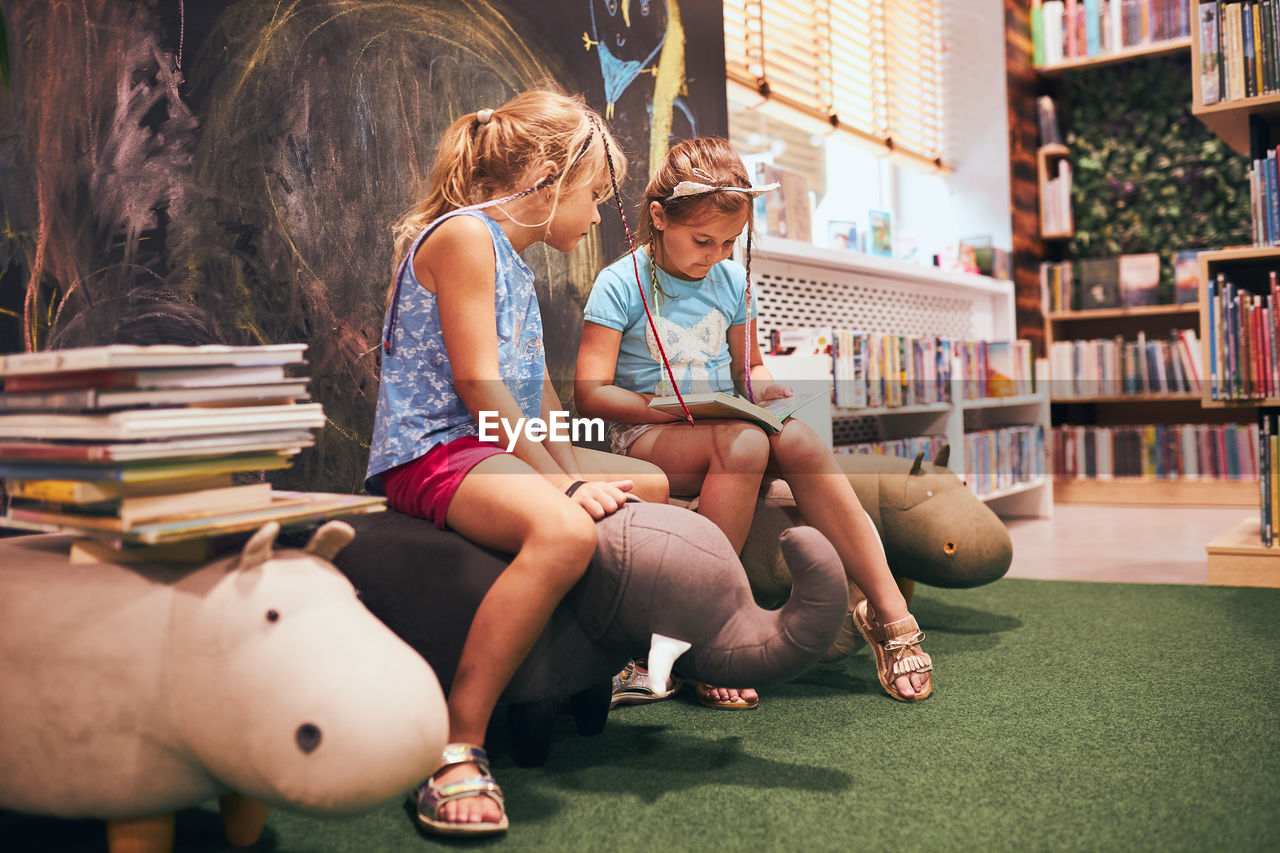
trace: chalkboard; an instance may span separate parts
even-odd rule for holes
[[[549,83],[584,95],[608,120],[630,160],[630,175],[623,193],[630,216],[647,177],[650,154],[662,155],[671,139],[727,132],[721,4],[670,0],[541,0],[537,3],[470,0],[296,0],[47,3],[43,0],[10,0],[3,7],[10,77],[0,123],[0,351],[113,343],[269,343],[308,340],[312,397],[324,405],[329,423],[316,446],[271,479],[281,487],[352,491],[361,489],[376,396],[383,301],[394,263],[390,226],[416,199],[441,132],[459,114],[498,105],[520,90]],[[535,246],[524,255],[537,276],[553,378],[567,402],[586,294],[596,271],[626,249],[620,222],[606,208],[603,226],[569,256]]]

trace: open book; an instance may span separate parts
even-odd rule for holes
[[[808,394],[778,398],[756,404],[740,397],[722,392],[703,392],[684,395],[684,402],[695,419],[733,418],[754,421],[771,433],[781,432],[784,422],[803,406],[830,393],[832,388],[828,387]],[[672,395],[653,398],[648,406],[683,419],[684,414],[676,397]]]

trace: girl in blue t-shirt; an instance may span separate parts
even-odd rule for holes
[[[597,546],[594,521],[620,508],[629,490],[651,501],[666,501],[666,479],[653,467],[621,469],[610,456],[519,431],[510,452],[504,450],[508,437],[493,424],[540,417],[545,422],[562,409],[546,369],[534,274],[516,253],[538,242],[568,253],[600,219],[597,205],[608,196],[609,172],[624,166],[610,160],[618,149],[599,118],[578,98],[532,90],[495,109],[483,109],[456,120],[439,143],[425,199],[398,225],[396,247],[400,260],[385,320],[380,385],[366,485],[385,494],[392,509],[429,519],[487,547],[516,555],[484,597],[472,620],[448,696],[450,739],[439,770],[416,792],[417,820],[428,831],[448,835],[490,834],[508,828],[501,791],[491,777],[483,743],[488,721],[500,694],[546,624],[554,607],[584,572]],[[480,440],[486,422],[501,445]]]
[[[699,494],[699,512],[716,523],[739,552],[746,540],[763,476],[779,476],[790,484],[800,515],[834,544],[849,577],[867,596],[852,612],[853,619],[875,653],[879,680],[889,696],[906,701],[923,700],[931,693],[931,660],[919,645],[923,637],[889,569],[872,522],[861,507],[851,484],[817,434],[800,420],[788,420],[781,434],[771,435],[746,420],[698,420],[693,426],[647,407],[652,397],[672,394],[663,361],[681,392],[735,391],[760,402],[793,394],[791,388],[775,383],[763,362],[757,342],[748,278],[754,197],[767,189],[752,187],[741,159],[723,138],[694,138],[673,146],[647,185],[637,232],[645,247],[605,268],[598,276],[587,303],[576,374],[575,397],[580,413],[613,421],[610,437],[613,451],[657,464],[667,475],[674,494]],[[615,681],[615,702],[645,701],[666,696],[669,686],[645,684],[643,669],[632,664]],[[757,704],[757,692],[697,684],[698,699],[711,707],[748,708]],[[747,230],[747,269],[728,259],[744,226]],[[654,322],[646,320],[646,300]]]

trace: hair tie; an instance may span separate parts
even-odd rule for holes
[[[476,121],[482,126],[487,125],[491,120],[495,110],[486,108],[476,111]]]

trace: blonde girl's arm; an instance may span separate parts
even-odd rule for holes
[[[490,234],[484,224],[470,216],[460,216],[443,223],[424,247],[429,245],[430,251],[420,248],[414,260],[414,269],[421,281],[434,281],[437,294],[443,337],[458,395],[478,424],[481,412],[491,412],[513,425],[525,416],[501,378],[498,355],[498,339],[494,306],[496,267]],[[531,440],[521,432],[512,448],[515,455],[563,491],[576,479],[562,468],[543,443]]]
[[[630,391],[614,384],[617,360],[623,332],[586,320],[583,327],[576,368],[574,397],[579,413],[586,417],[597,417],[617,423],[662,423],[675,422],[681,419],[648,408],[648,403],[654,395]]]
[[[573,445],[567,441],[552,441],[548,439],[543,443],[547,450],[562,470],[576,479],[581,472],[581,468],[573,449]],[[550,425],[552,412],[564,410],[563,404],[560,400],[546,368],[544,366],[544,384],[542,398],[541,418]]]
[[[794,391],[788,386],[775,383],[770,371],[764,366],[762,354],[758,345],[755,319],[751,318],[748,322],[750,333],[750,355],[752,391],[757,402],[792,395]],[[746,344],[743,323],[730,327],[728,334],[728,343],[730,354],[731,373],[735,388],[740,395],[746,396],[745,363],[743,355]]]

